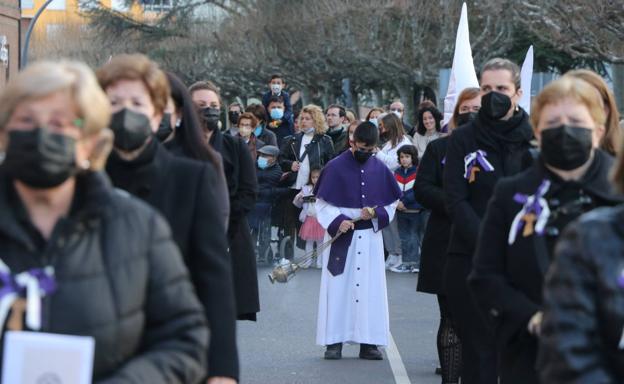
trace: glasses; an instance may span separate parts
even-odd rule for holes
[[[391,112],[403,112],[403,109],[391,109]]]

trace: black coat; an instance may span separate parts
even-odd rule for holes
[[[516,117],[518,124],[518,131],[523,133],[526,139],[519,143],[506,149],[500,144],[493,145],[477,138],[479,131],[484,132],[495,128],[486,126],[484,122],[478,121],[472,121],[456,129],[449,138],[443,178],[446,204],[452,224],[450,242],[448,252],[454,254],[472,257],[475,249],[480,221],[484,214],[495,185],[499,179],[519,173],[532,164],[532,156],[529,150],[532,131],[528,121],[528,115],[522,109]],[[495,169],[491,173],[480,167],[481,171],[476,173],[475,181],[471,183],[464,177],[465,169],[464,157],[478,150],[484,150],[487,154],[487,159]]]
[[[333,158],[334,150],[332,141],[330,137],[326,135],[321,135],[315,134],[310,143],[307,158],[311,168],[318,167],[322,167]],[[286,137],[280,149],[280,164],[284,172],[290,172],[293,162],[300,161],[299,156],[304,133],[301,132],[294,135]],[[292,177],[296,180],[296,172],[294,172]]]
[[[131,162],[122,161],[113,151],[107,165],[107,171],[114,185],[142,199],[158,210],[169,222],[176,242],[190,271],[193,282],[199,297],[206,310],[206,315],[212,334],[208,351],[209,376],[217,376],[238,377],[238,361],[235,332],[235,305],[230,258],[227,252],[227,241],[224,224],[218,218],[217,202],[215,198],[215,181],[217,174],[209,164],[174,156],[164,149],[155,139],[143,152],[138,159]]]
[[[45,240],[33,225],[9,178],[0,173],[0,252],[2,259],[13,273],[49,266],[54,267],[58,290],[42,300],[42,332],[93,336],[95,341],[94,381],[100,383],[197,383],[205,373],[204,367],[208,337],[203,310],[196,296],[180,253],[171,236],[168,224],[155,210],[124,192],[112,189],[105,175],[89,173],[78,177],[70,214],[58,221],[49,239]]]
[[[610,191],[609,174],[613,161],[611,157],[602,151],[596,151],[595,157],[583,178],[577,182],[565,182],[544,167],[541,161],[520,174],[500,181],[489,204],[481,226],[473,270],[469,278],[470,287],[484,315],[493,327],[501,356],[503,383],[515,382],[519,383],[537,381],[537,373],[534,368],[537,351],[537,340],[532,340],[526,328],[531,316],[542,308],[542,282],[552,259],[552,249],[559,234],[567,224],[583,213],[598,206],[613,205],[623,200]],[[524,238],[521,230],[512,245],[507,243],[514,218],[524,205],[514,200],[515,194],[534,195],[544,179],[552,183],[544,197],[551,212],[543,237],[534,233]],[[527,350],[532,350],[531,358],[524,369],[519,368],[519,362]],[[581,204],[580,196],[584,196],[585,202]],[[519,370],[526,374],[521,376]]]
[[[585,215],[566,229],[558,245],[555,259],[546,276],[544,291],[544,315],[540,340],[538,368],[542,381],[549,384],[578,383],[624,383],[624,349],[618,347],[621,341],[624,324],[624,205],[613,208],[600,208]]]
[[[215,163],[209,162],[217,174],[214,187],[215,197],[220,218],[222,217],[227,229],[229,222],[230,205],[228,188],[223,166],[223,161],[221,156],[218,152],[213,152],[216,157]],[[180,135],[174,135],[173,139],[164,143],[163,146],[169,151],[176,156],[194,160],[196,160],[185,146],[180,138]]]
[[[266,145],[271,145],[279,148],[277,140],[277,136],[270,130],[265,126],[262,130],[262,132],[257,138],[262,141]]]
[[[435,294],[444,294],[442,280],[447,248],[449,242],[451,225],[445,205],[443,185],[443,171],[448,141],[448,137],[442,137],[429,144],[419,164],[417,177],[414,186],[414,191],[416,199],[422,206],[431,211],[421,246],[421,258],[417,289],[418,291]]]
[[[349,143],[348,128],[343,126],[339,129],[331,130],[327,130],[327,134],[332,140],[334,151],[335,156],[343,152],[345,149],[349,148]]]
[[[265,169],[256,169],[258,184],[258,202],[273,204],[277,198],[282,193],[284,188],[279,188],[279,184],[283,173],[278,163],[275,163]]]
[[[238,318],[254,320],[257,312],[260,310],[256,263],[254,249],[246,216],[254,207],[257,195],[257,183],[254,163],[245,142],[238,138],[215,131],[211,138],[211,144],[217,152],[221,154],[228,186],[230,201],[230,220],[228,228],[228,236],[234,280],[235,294]]]

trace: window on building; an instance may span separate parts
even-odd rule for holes
[[[21,9],[32,9],[34,6],[34,0],[21,0]]]
[[[157,12],[163,12],[172,8],[173,6],[173,0],[140,0],[140,2],[143,6],[146,11]]]
[[[66,10],[66,0],[54,0],[48,5],[47,9],[50,10]]]

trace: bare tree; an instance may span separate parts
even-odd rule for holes
[[[548,0],[518,0],[514,10],[517,20],[540,38],[551,42],[562,50],[574,57],[588,58],[592,59],[597,58],[614,63],[624,63],[624,2],[609,0],[570,0],[566,1]]]

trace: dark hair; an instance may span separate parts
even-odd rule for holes
[[[253,114],[258,120],[258,121],[262,123],[266,123],[267,119],[267,115],[265,107],[261,104],[254,103],[256,104],[250,104],[245,110],[245,112],[249,112]]]
[[[222,106],[223,104],[220,93],[220,89],[213,82],[209,81],[199,81],[190,86],[188,90],[191,95],[195,92],[201,90],[206,90],[214,92],[216,94],[219,101],[219,105]]]
[[[235,102],[234,102],[228,105],[228,111],[229,111],[231,107],[237,107],[242,111],[243,111],[243,107],[241,103]]]
[[[339,111],[339,117],[346,117],[346,110],[344,106],[337,104],[331,104],[326,108],[325,113],[326,113],[331,109],[338,109]]]
[[[258,121],[254,114],[250,112],[245,112],[240,115],[238,120],[236,124],[237,126],[241,123],[239,122],[244,119],[251,120],[252,128],[252,129],[256,127],[258,125]]]
[[[276,103],[280,103],[284,104],[284,97],[281,95],[272,95],[269,100],[269,103],[266,105],[269,105],[274,102]]]
[[[436,131],[440,132],[441,128],[440,123],[443,118],[442,113],[434,106],[426,106],[419,109],[417,116],[417,122],[418,126],[417,131],[423,137],[426,133],[426,129],[423,122],[423,116],[425,112],[429,112],[432,114],[436,124]]]
[[[270,80],[269,82],[275,79],[279,79],[282,80],[283,83],[285,83],[285,81],[284,77],[280,74],[276,74],[278,73],[271,75]]]
[[[401,119],[397,117],[394,113],[389,113],[384,116],[381,120],[385,131],[387,140],[390,142],[393,148],[397,146],[399,142],[403,139],[405,135],[405,131]]]
[[[418,157],[418,152],[415,146],[413,145],[408,144],[401,146],[397,151],[397,158],[400,165],[400,155],[402,154],[406,154],[411,156],[412,160],[412,165],[417,166],[419,162]]]
[[[367,114],[365,120],[365,121],[369,121],[371,116],[373,112],[377,111],[381,113],[382,113],[386,112],[381,108],[377,107],[373,107]]]
[[[310,169],[310,171],[308,179],[308,185],[312,185],[312,173],[316,171],[320,172],[322,171],[322,167],[318,166],[312,166]]]
[[[373,123],[367,122],[363,122],[357,126],[354,132],[354,142],[359,142],[363,143],[367,146],[375,146],[379,139],[379,132],[377,128]]]
[[[175,129],[175,136],[181,145],[184,152],[194,159],[210,161],[214,166],[220,166],[217,153],[204,138],[203,130],[190,94],[185,84],[174,74],[170,72],[166,72],[171,91],[171,96],[174,102],[176,108],[179,112],[181,117],[181,125]]]
[[[507,59],[499,58],[493,58],[486,62],[483,66],[481,72],[482,77],[483,73],[489,70],[491,71],[496,70],[506,70],[510,72],[512,78],[512,82],[514,83],[516,90],[520,89],[521,85],[521,71],[518,65]]]

